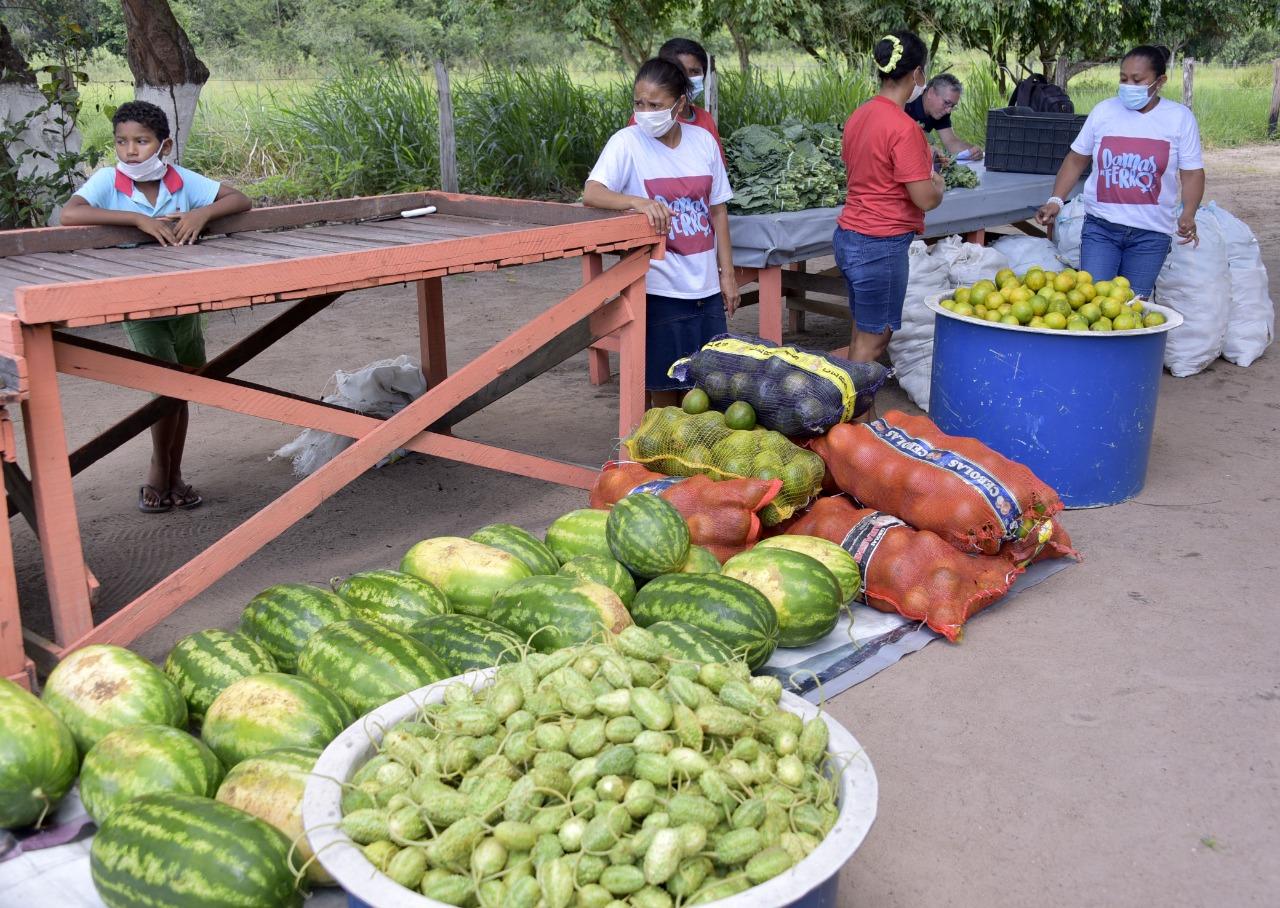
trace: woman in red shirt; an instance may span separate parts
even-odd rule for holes
[[[924,228],[923,214],[942,203],[944,179],[933,170],[932,155],[922,130],[903,108],[924,90],[927,49],[917,34],[904,30],[884,36],[872,51],[881,84],[879,93],[852,113],[844,126],[842,155],[848,174],[848,194],[833,240],[836,261],[846,279],[853,321],[849,358],[857,362],[874,362],[884,353],[893,330],[899,329],[909,272],[908,246]]]
[[[703,94],[705,78],[710,74],[710,58],[701,44],[689,38],[672,38],[665,42],[660,48],[657,56],[674,64],[681,68],[690,82],[691,88],[682,121],[705,129],[711,134],[720,150],[721,160],[726,161],[716,122],[708,111],[694,103],[698,96]],[[627,125],[635,125],[635,119],[633,115]]]

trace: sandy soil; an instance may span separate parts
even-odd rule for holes
[[[1280,536],[1280,484],[1274,471],[1280,444],[1280,359],[1274,351],[1246,371],[1221,361],[1193,379],[1165,378],[1148,483],[1138,500],[1107,509],[1072,512],[1065,521],[1088,561],[972,621],[963,645],[936,644],[835,699],[831,709],[862,741],[881,778],[880,817],[862,850],[843,872],[842,906],[1272,905],[1280,888],[1280,675],[1274,598],[1280,576],[1269,542]],[[322,581],[360,569],[394,565],[407,546],[426,536],[466,533],[487,522],[509,521],[539,532],[557,515],[586,502],[581,492],[416,455],[358,480],[138,642],[138,650],[158,660],[185,633],[208,626],[231,627],[251,595],[276,581]],[[104,584],[99,619],[144,589],[294,483],[288,462],[267,457],[297,431],[198,406],[193,409],[188,478],[205,494],[207,506],[194,512],[144,517],[133,508],[149,442],[138,439],[77,478],[77,501],[88,559]],[[616,388],[589,386],[582,355],[466,422],[460,435],[597,466],[616,446]],[[238,375],[317,396],[334,370],[417,350],[412,293],[398,287],[348,296]],[[577,263],[559,263],[449,280],[446,286],[451,361],[463,363],[575,284]],[[1208,195],[1255,227],[1271,270],[1272,296],[1280,300],[1280,150],[1252,148],[1209,155]],[[69,443],[77,446],[132,410],[145,396],[64,378]],[[14,520],[16,556],[28,626],[48,633],[37,544],[27,527]],[[275,313],[267,310],[215,315],[207,334],[218,351]],[[842,333],[838,323],[811,315],[802,342],[826,343]],[[121,344],[119,326],[86,333]],[[901,405],[905,399],[893,387],[883,405]],[[735,323],[748,331],[755,313],[748,310]]]

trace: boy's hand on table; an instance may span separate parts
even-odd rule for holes
[[[136,228],[151,236],[162,246],[176,245],[178,242],[173,228],[166,218],[153,218],[142,214],[138,214],[134,224]]]
[[[198,208],[178,215],[171,215],[167,218],[174,222],[173,233],[176,245],[189,245],[195,243],[209,221],[209,215],[205,209]]]

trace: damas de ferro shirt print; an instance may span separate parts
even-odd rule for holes
[[[707,130],[682,122],[680,144],[672,149],[632,125],[613,134],[588,178],[616,192],[662,201],[673,211],[664,259],[652,261],[646,284],[647,293],[682,299],[702,299],[720,291],[719,275],[715,252],[716,240],[710,217],[711,206],[727,202],[733,196],[717,143]]]
[[[1199,170],[1203,164],[1198,124],[1189,108],[1164,98],[1146,114],[1127,109],[1116,97],[1100,102],[1089,115],[1071,149],[1093,159],[1093,167],[1083,194],[1086,212],[1115,224],[1170,234],[1175,234],[1179,191],[1178,170]]]

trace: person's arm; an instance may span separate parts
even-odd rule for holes
[[[734,269],[727,205],[726,203],[710,205],[710,217],[717,244],[716,251],[719,271],[721,292],[723,296],[727,314],[731,317],[736,311],[740,302],[740,294]]]
[[[655,231],[664,234],[669,232],[672,211],[664,204],[644,197],[632,196],[611,190],[602,183],[589,179],[584,187],[583,202],[590,207],[619,211],[634,210],[645,214]]]
[[[941,204],[945,191],[945,181],[941,174],[935,171],[931,173],[929,179],[905,183],[904,185],[913,203],[923,211],[929,211],[935,209]]]
[[[1076,185],[1090,161],[1089,157],[1074,150],[1069,150],[1060,167],[1055,180],[1052,197],[1061,200]],[[1062,206],[1057,201],[1049,201],[1040,207],[1035,214],[1035,221],[1043,226],[1052,224]]]
[[[936,130],[938,136],[947,152],[953,157],[963,151],[969,148],[969,145],[957,136],[953,128],[949,127],[944,127]]]
[[[170,224],[164,220],[149,217],[138,212],[120,211],[95,207],[79,195],[73,195],[63,208],[59,217],[61,226],[116,226],[133,227],[151,236],[161,245],[174,245],[177,241]]]
[[[220,184],[214,201],[210,204],[194,208],[184,213],[167,216],[174,225],[174,237],[178,245],[194,244],[208,223],[212,220],[249,210],[252,206],[251,200],[237,189],[227,184]]]
[[[1195,217],[1204,195],[1206,177],[1204,168],[1192,170],[1179,170],[1183,206],[1183,210],[1178,220],[1178,233],[1181,244],[1194,243],[1198,244]]]

